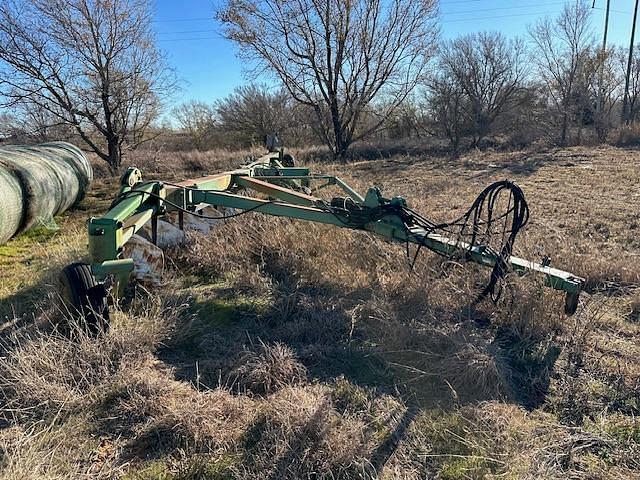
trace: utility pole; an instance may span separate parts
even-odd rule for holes
[[[602,129],[604,105],[604,69],[606,57],[606,49],[608,29],[610,6],[610,0],[607,0],[603,38],[600,62],[599,81],[598,88],[599,86],[599,93],[596,108],[596,123],[598,130],[598,135],[602,135]],[[593,0],[592,9],[595,8],[595,0]]]
[[[627,122],[629,116],[627,111],[628,109],[628,103],[629,101],[628,94],[633,53],[634,41],[636,22],[638,10],[639,0],[635,0],[635,4],[630,43],[627,70],[626,74],[624,94],[622,114],[622,122]]]

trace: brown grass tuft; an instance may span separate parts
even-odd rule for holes
[[[105,335],[95,338],[87,334],[80,321],[76,322],[68,317],[51,319],[51,323],[62,323],[69,326],[70,332],[61,333],[59,329],[47,330],[20,330],[6,341],[11,353],[0,358],[0,390],[4,398],[0,413],[5,421],[12,423],[22,418],[47,419],[60,414],[65,415],[94,404],[104,383],[120,372],[133,369],[139,364],[144,363],[163,337],[169,323],[177,311],[166,307],[159,301],[145,303],[144,316],[139,315],[134,318],[123,311],[114,312],[114,327]]]
[[[288,346],[278,342],[267,344],[260,340],[254,349],[246,349],[240,356],[237,366],[232,373],[240,388],[260,395],[272,393],[286,386],[304,383],[307,377],[307,370],[297,359],[293,350]]]
[[[259,477],[289,479],[305,478],[310,472],[315,472],[314,477],[320,479],[375,478],[366,456],[375,444],[371,442],[374,431],[362,419],[351,416],[341,416],[332,408],[327,386],[311,386],[304,388],[286,388],[278,392],[263,404],[253,424],[245,436],[244,447],[251,455],[245,462],[234,469],[238,479],[246,479]]]
[[[438,361],[434,369],[437,375],[450,386],[456,399],[503,399],[507,400],[513,398],[512,387],[513,373],[507,359],[489,348],[470,343],[463,346],[456,352]]]

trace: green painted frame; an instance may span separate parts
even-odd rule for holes
[[[405,202],[400,196],[390,200],[383,199],[376,188],[370,189],[364,197],[338,177],[329,175],[313,175],[305,168],[281,166],[280,156],[269,155],[236,170],[189,180],[173,185],[167,185],[162,182],[144,182],[138,169],[130,169],[123,178],[120,193],[113,206],[103,217],[90,219],[88,224],[89,244],[92,272],[100,282],[113,275],[121,293],[134,267],[132,259],[122,258],[125,245],[132,235],[151,221],[154,229],[158,217],[173,211],[179,211],[181,227],[181,209],[196,210],[204,205],[229,208],[328,224],[344,228],[353,228],[331,213],[317,207],[318,198],[302,191],[314,182],[327,181],[320,188],[330,185],[339,187],[356,202],[366,207],[374,207],[386,202]],[[499,259],[495,254],[479,246],[470,248],[468,244],[415,228],[407,230],[399,217],[390,216],[362,225],[362,229],[392,240],[422,244],[431,249],[449,256],[462,255],[468,260],[492,268]],[[567,272],[513,256],[509,260],[514,271],[520,275],[535,272],[543,275],[545,286],[566,292],[565,311],[570,314],[575,312],[584,279]],[[257,191],[268,196],[270,200],[238,195],[238,191],[248,189]]]

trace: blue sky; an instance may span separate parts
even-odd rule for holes
[[[210,102],[229,94],[234,87],[250,80],[246,70],[236,56],[237,51],[234,45],[222,37],[212,15],[219,0],[156,0],[154,26],[160,47],[166,52],[169,61],[183,82],[183,89],[176,99],[177,103],[192,99]],[[515,0],[511,1],[497,0],[440,0],[440,26],[443,37],[448,38],[475,31],[494,30],[509,36],[526,36],[528,25],[547,15],[556,16],[562,9],[564,0]],[[634,0],[611,0],[608,43],[628,46]],[[596,0],[592,16],[593,30],[598,39],[602,38],[606,0]],[[640,40],[640,31],[636,31],[636,42]]]

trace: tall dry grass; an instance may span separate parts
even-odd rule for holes
[[[46,302],[37,322],[13,331],[0,358],[1,478],[344,478],[451,478],[632,478],[638,474],[638,350],[637,299],[636,242],[626,223],[633,220],[634,206],[604,193],[614,186],[626,199],[634,198],[634,155],[614,149],[590,150],[579,148],[545,152],[471,153],[454,162],[441,157],[424,160],[401,154],[385,160],[314,167],[348,177],[361,192],[376,182],[389,194],[402,193],[416,209],[439,221],[462,212],[486,182],[506,176],[515,177],[528,193],[534,219],[516,246],[518,254],[532,259],[550,253],[554,264],[589,277],[589,291],[574,318],[562,315],[562,295],[543,287],[538,277],[507,278],[500,302],[472,304],[489,271],[473,265],[449,262],[425,252],[412,272],[408,268],[403,245],[390,243],[366,233],[251,214],[219,224],[209,235],[190,233],[187,244],[166,253],[169,269],[163,286],[121,303],[115,311],[112,329],[105,337],[71,339],[55,329],[59,313]],[[150,165],[160,175],[191,176],[194,172],[169,172]],[[219,166],[205,153],[196,156],[212,168]]]

